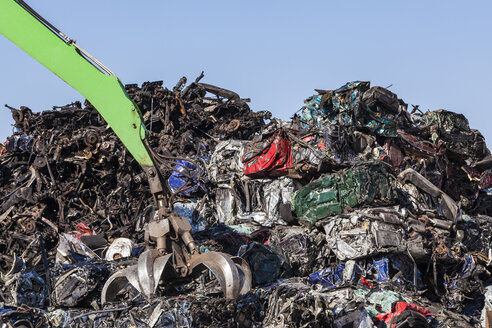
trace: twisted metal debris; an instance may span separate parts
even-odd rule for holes
[[[171,89],[164,88],[161,81],[126,86],[127,92],[141,109],[149,135],[148,141],[170,190],[174,212],[188,218],[201,252],[214,251],[226,253],[250,265],[254,289],[236,300],[224,299],[212,273],[156,286],[159,297],[148,299],[128,287],[105,304],[101,300],[101,290],[111,274],[135,264],[148,243],[143,227],[153,214],[151,196],[144,173],[90,103],[77,102],[42,112],[9,106],[16,131],[1,148],[0,278],[1,320],[6,327],[91,327],[95,326],[168,327],[397,327],[474,327],[484,323],[491,302],[490,291],[492,184],[492,159],[481,134],[470,128],[465,116],[444,110],[422,112],[416,105],[409,112],[407,104],[387,89],[370,86],[370,82],[351,82],[335,90],[322,90],[306,100],[302,110],[287,122],[273,118],[268,111],[253,112],[237,93],[201,82],[203,72],[192,84],[184,77]]]

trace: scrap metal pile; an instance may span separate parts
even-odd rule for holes
[[[152,197],[144,172],[91,104],[76,102],[36,114],[26,107],[11,108],[16,131],[1,148],[0,191],[0,321],[3,327],[412,327],[476,327],[484,324],[486,311],[492,309],[491,265],[492,255],[492,158],[479,131],[471,129],[465,116],[444,110],[422,112],[416,105],[411,109],[391,91],[365,82],[351,82],[335,90],[318,90],[288,122],[273,118],[268,111],[252,112],[246,99],[231,91],[199,82],[203,74],[190,84],[183,77],[172,90],[162,87],[162,81],[126,86],[127,92],[141,110],[148,132],[148,142],[171,194],[170,201],[176,214],[187,217],[193,228],[192,233],[202,253],[217,251],[244,258],[251,271],[252,289],[235,300],[224,298],[213,275],[207,272],[197,277],[160,283],[156,298],[147,299],[130,288],[108,302],[101,301],[101,292],[108,276],[135,263],[148,243],[144,227],[153,215]]]

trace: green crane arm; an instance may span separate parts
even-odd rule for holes
[[[137,106],[128,96],[120,80],[110,71],[98,62],[93,63],[81,53],[80,48],[68,38],[54,31],[30,11],[23,2],[12,0],[0,0],[0,33],[6,37],[88,99],[104,118],[141,166],[154,166],[150,155],[143,142],[146,131],[140,112]],[[101,70],[96,65],[102,66]],[[102,72],[102,68],[106,73]]]
[[[0,0],[0,33],[19,47],[59,77],[89,100],[102,116],[148,175],[151,189],[154,194],[162,192],[162,185],[158,177],[151,155],[144,142],[146,131],[138,106],[130,99],[118,77],[98,61],[83,50],[72,40],[58,30],[40,16],[22,0]]]

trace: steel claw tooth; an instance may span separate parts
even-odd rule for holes
[[[243,258],[234,256],[235,257],[231,257],[232,260],[236,265],[241,276],[241,284],[240,295],[243,295],[249,292],[251,288],[252,280],[252,273],[248,263]]]
[[[246,293],[251,288],[251,273],[246,262],[241,262],[241,260],[235,260],[228,254],[217,252],[207,252],[202,254],[194,256],[191,261],[191,269],[192,275],[196,276],[204,270],[209,269],[215,275],[221,286],[225,298],[231,299],[235,299],[240,295]],[[243,269],[242,265],[246,265]]]
[[[172,254],[161,256],[158,250],[148,250],[141,254],[138,260],[138,264],[119,271],[110,277],[105,284],[102,291],[101,300],[103,304],[111,301],[115,299],[118,292],[125,288],[130,284],[147,298],[151,298],[154,294],[156,290],[161,277]]]

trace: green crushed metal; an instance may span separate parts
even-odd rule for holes
[[[363,205],[379,204],[377,205],[389,205],[394,204],[397,200],[397,192],[395,186],[395,180],[389,173],[386,165],[382,163],[374,163],[376,164],[362,165],[358,166],[339,172],[326,175],[314,181],[294,194],[292,203],[299,220],[313,225],[320,219],[342,213],[345,207],[353,208]]]

